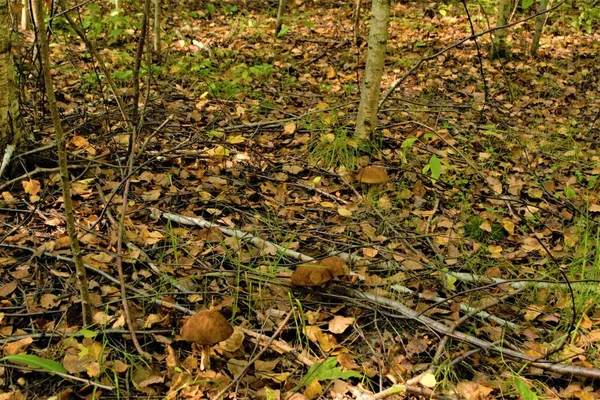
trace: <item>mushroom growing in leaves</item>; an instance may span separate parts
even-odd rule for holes
[[[181,336],[183,340],[189,341],[200,345],[202,349],[200,366],[201,370],[210,369],[210,346],[227,339],[233,334],[233,328],[229,323],[225,317],[218,312],[213,310],[204,310],[196,313],[185,322],[181,330]]]
[[[358,179],[361,183],[370,184],[376,184],[387,183],[389,179],[388,175],[384,167],[377,166],[371,165],[373,166],[368,166],[362,169],[358,174]]]
[[[335,277],[348,274],[349,270],[345,262],[340,258],[336,256],[332,256],[310,263],[299,265],[292,274],[290,279],[293,284],[297,286],[302,286],[309,287],[322,285]]]
[[[292,274],[290,278],[292,283],[297,286],[309,287],[322,285],[324,283],[333,279],[333,275],[327,266],[315,264],[300,264]]]

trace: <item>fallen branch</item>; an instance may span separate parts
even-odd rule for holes
[[[571,375],[595,379],[600,379],[600,370],[598,369],[567,365],[545,361],[532,357],[515,350],[497,346],[492,343],[458,331],[453,332],[451,328],[426,316],[407,307],[403,304],[397,301],[373,294],[358,291],[353,289],[337,285],[337,290],[345,295],[351,294],[353,298],[365,300],[398,312],[405,317],[412,319],[439,333],[479,347],[487,351],[491,351],[516,360],[522,360],[533,366],[562,375]]]
[[[261,249],[268,248],[274,248],[284,255],[305,262],[315,261],[315,259],[293,250],[288,249],[272,242],[256,237],[249,233],[238,230],[223,227],[198,217],[188,217],[171,213],[163,213],[162,216],[167,219],[181,224],[190,225],[196,225],[205,228],[217,228],[227,235],[247,240]],[[502,326],[505,326],[513,330],[517,329],[518,325],[495,316],[483,310],[476,313],[478,317],[485,319],[489,319]],[[391,288],[397,291],[405,294],[416,295],[421,298],[424,298],[422,293],[415,293],[412,289],[399,285],[392,285]],[[476,309],[467,305],[460,304],[460,307],[463,312],[469,313]],[[427,299],[442,303],[447,302],[450,300],[440,297],[436,297],[433,299]],[[365,277],[352,271],[351,275],[356,276],[364,282]],[[354,261],[363,260],[357,256],[353,256]]]

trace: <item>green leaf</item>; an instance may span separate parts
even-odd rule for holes
[[[402,149],[406,149],[411,148],[418,139],[416,137],[412,137],[404,140],[401,146]]]
[[[11,355],[0,358],[0,361],[9,361],[21,364],[23,364],[32,368],[45,370],[51,372],[61,373],[65,374],[68,373],[66,369],[60,363],[53,360],[42,358],[38,356],[34,355],[22,354],[16,355]]]
[[[352,370],[342,371],[340,367],[337,366],[337,359],[334,357],[329,357],[323,363],[318,362],[314,363],[309,369],[306,374],[302,379],[297,389],[305,385],[315,379],[319,381],[327,380],[355,378],[362,378],[362,374]]]
[[[439,159],[434,155],[432,155],[428,164],[430,169],[432,178],[436,180],[440,177],[442,172],[441,163],[440,159]]]
[[[273,390],[267,387],[266,388],[266,400],[275,400],[278,398],[277,393]]]
[[[522,0],[522,2],[521,6],[523,10],[525,10],[529,8],[533,5],[534,1],[535,0]]]
[[[88,339],[96,337],[98,333],[95,331],[85,329],[82,330],[78,332],[85,338],[89,338]]]
[[[125,80],[130,78],[133,76],[133,72],[132,70],[129,70],[125,71],[114,71],[113,73],[113,77],[118,80]]]
[[[281,37],[285,35],[290,30],[290,26],[283,26],[279,33],[278,32],[277,37]]]
[[[566,186],[564,190],[565,196],[570,199],[575,197],[576,195],[576,194],[573,188]]]
[[[515,386],[520,395],[521,399],[526,400],[538,400],[538,396],[533,392],[529,388],[520,378],[515,377],[514,380]]]

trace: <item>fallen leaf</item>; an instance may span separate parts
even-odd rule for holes
[[[330,332],[337,334],[341,334],[354,322],[355,318],[351,317],[335,316],[329,323],[328,328]]]

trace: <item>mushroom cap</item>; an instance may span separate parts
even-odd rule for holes
[[[368,166],[364,168],[360,171],[358,175],[358,179],[361,183],[370,184],[376,184],[385,183],[389,181],[388,175],[385,168],[379,166],[371,165],[373,166]]]
[[[332,256],[319,260],[316,263],[319,265],[327,267],[333,277],[335,277],[343,275],[347,275],[349,272],[347,265],[343,259],[337,256]]]
[[[334,278],[333,275],[327,266],[316,264],[300,264],[292,274],[290,279],[293,284],[299,286],[311,287],[320,285]]]
[[[185,322],[181,330],[181,335],[182,339],[204,345],[211,345],[225,340],[233,334],[233,328],[229,323],[226,318],[217,311],[211,310],[204,310],[196,313]]]

